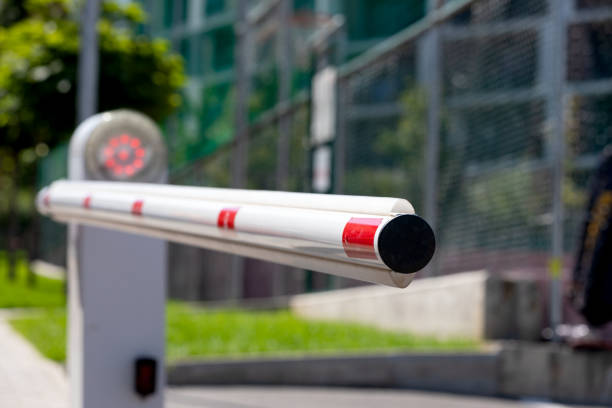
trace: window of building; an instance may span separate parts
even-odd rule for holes
[[[180,9],[180,22],[178,23],[186,23],[188,18],[188,14],[189,0],[181,0]]]
[[[229,26],[215,30],[210,33],[212,45],[212,67],[214,71],[219,71],[231,68],[233,64],[234,56],[234,32],[233,27]]]
[[[206,0],[205,5],[205,15],[208,16],[219,14],[225,11],[226,7],[226,0]]]
[[[314,0],[294,0],[293,3],[293,8],[295,11],[310,10],[314,10],[315,2]]]
[[[349,40],[364,40],[389,36],[415,22],[424,16],[425,8],[425,0],[343,0],[343,9],[347,20]]]
[[[163,27],[166,28],[171,28],[173,24],[174,8],[174,4],[173,0],[164,0],[163,3]]]
[[[185,62],[185,69],[188,74],[191,75],[194,73],[193,65],[192,61],[191,44],[190,38],[181,38],[179,45],[179,51]]]

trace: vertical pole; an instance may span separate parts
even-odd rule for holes
[[[231,166],[232,180],[232,187],[239,188],[246,188],[247,174],[248,146],[248,103],[249,89],[248,52],[248,39],[247,0],[237,0],[236,9],[235,34],[236,38],[234,70],[235,74],[235,101],[234,124],[235,138],[233,146]],[[244,259],[237,256],[232,256],[231,269],[230,298],[235,299],[241,298],[243,293],[243,283]]]
[[[349,80],[337,77],[335,87],[336,102],[335,105],[335,134],[336,134],[333,146],[333,192],[337,194],[343,193],[345,185],[346,157],[346,127],[348,122],[346,119],[347,108],[350,101],[348,88],[350,83]],[[343,63],[346,53],[346,49],[347,37],[345,20],[342,20],[342,25],[333,36],[327,39],[327,63],[338,66]],[[330,289],[338,289],[342,287],[342,278],[335,276],[330,276]],[[329,41],[334,41],[336,45],[336,50],[335,55],[331,55],[329,49],[332,45]]]
[[[333,183],[333,192],[337,194],[343,193],[345,182],[346,156],[346,133],[347,122],[346,115],[348,111],[348,107],[351,102],[349,88],[350,80],[338,76],[336,82],[336,121],[336,135],[333,154],[334,162],[333,172],[334,176]],[[330,63],[337,66],[341,66],[345,61],[347,54],[347,49],[348,37],[346,20],[342,16],[341,25],[332,37],[328,39],[327,48],[331,47],[330,40],[334,42],[336,47],[335,51],[335,55],[331,55],[328,50],[328,58]],[[339,15],[335,15],[333,19],[337,19]]]
[[[336,195],[344,193],[344,189],[346,162],[346,130],[348,122],[346,117],[348,105],[351,103],[350,98],[350,79],[345,77],[341,78],[339,77],[336,82],[336,134],[333,146],[333,191]]]
[[[424,216],[434,231],[437,231],[437,203],[438,193],[440,141],[440,112],[441,100],[440,69],[440,35],[438,26],[432,26],[421,41],[419,53],[420,67],[419,73],[421,81],[426,88],[427,104],[425,156],[425,178],[423,210]],[[437,0],[429,0],[427,6],[428,15],[436,10]],[[434,260],[426,270],[426,274],[431,275],[436,273],[436,261]]]
[[[292,115],[283,110],[289,107],[291,102],[292,48],[292,42],[290,21],[292,12],[292,5],[290,0],[279,0],[277,13],[279,22],[277,36],[276,47],[276,55],[279,72],[279,83],[277,107],[282,107],[278,122],[277,160],[276,177],[276,189],[284,191],[288,189],[289,162],[291,137]],[[280,266],[275,266],[274,269],[272,293],[275,297],[281,295],[285,292],[287,268]]]
[[[235,137],[232,155],[232,186],[238,188],[244,188],[246,185],[246,174],[248,154],[248,115],[249,73],[247,69],[247,59],[248,52],[247,48],[248,22],[246,17],[247,9],[247,0],[238,0],[236,4],[236,12],[235,33],[236,39],[234,71],[235,75]]]
[[[80,49],[78,63],[77,116],[77,123],[81,122],[98,111],[97,110],[99,54],[98,45],[97,25],[100,9],[100,0],[87,0],[83,8],[82,13],[80,32]]]
[[[432,28],[427,41],[431,47],[427,54],[428,65],[431,72],[427,82],[427,131],[425,173],[426,177],[424,211],[425,217],[432,227],[436,230],[437,207],[438,171],[440,142],[439,138],[440,134],[440,88],[438,70],[439,72],[439,34],[436,28]]]
[[[566,57],[567,9],[569,3],[565,0],[554,0],[550,9],[551,39],[551,55],[553,62],[549,65],[552,69],[548,76],[550,80],[549,95],[549,117],[548,117],[551,140],[553,187],[552,208],[553,220],[551,232],[552,236],[552,243],[550,265],[550,323],[554,333],[554,339],[558,341],[555,329],[562,321],[562,296],[561,279],[563,247],[563,212],[562,189],[564,174],[563,167],[565,155],[565,128],[564,124],[565,96]]]
[[[291,93],[292,54],[291,47],[292,46],[290,21],[291,15],[291,5],[289,0],[281,0],[278,5],[279,27],[277,35],[276,50],[276,54],[279,72],[278,106],[285,108],[289,106]],[[289,157],[290,149],[291,114],[280,114],[278,121],[277,167],[276,170],[276,185],[278,190],[286,190],[288,186]]]

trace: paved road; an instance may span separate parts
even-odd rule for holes
[[[577,406],[534,401],[521,401],[436,393],[432,393],[398,390],[296,387],[219,387],[176,387],[168,389],[166,396],[166,408],[256,408],[279,407],[304,408],[308,407],[325,408],[407,408],[411,407],[420,408],[563,408],[567,407],[578,408]]]

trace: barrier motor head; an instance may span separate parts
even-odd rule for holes
[[[102,180],[153,182],[159,180],[166,172],[166,149],[159,129],[153,121],[144,115],[137,112],[126,110],[119,110],[104,113],[97,115],[97,121],[92,128],[85,144],[84,156],[87,179]]]

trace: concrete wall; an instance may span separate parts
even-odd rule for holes
[[[406,289],[370,286],[294,296],[290,301],[290,308],[299,315],[307,318],[350,321],[373,325],[380,328],[404,331],[443,338],[454,337],[481,339],[516,339],[533,340],[539,337],[544,309],[544,303],[539,294],[535,282],[529,281],[495,277],[484,271],[477,271],[416,280]]]
[[[499,394],[509,396],[517,396],[543,398],[573,403],[604,404],[612,404],[612,352],[599,352],[577,351],[564,347],[548,344],[511,344],[505,344],[500,353]]]
[[[498,392],[497,383],[498,355],[494,352],[481,352],[479,353],[454,353],[432,354],[428,353],[372,355],[354,355],[319,357],[260,358],[230,359],[225,360],[175,363],[169,367],[168,383],[172,385],[235,384],[326,386],[393,387],[487,395],[494,395]]]

